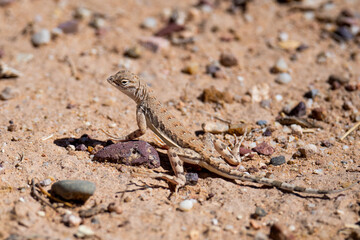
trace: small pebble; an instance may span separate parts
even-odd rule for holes
[[[155,29],[157,27],[158,23],[157,24],[157,19],[156,19],[152,17],[148,17],[146,18],[145,18],[141,25],[141,27],[142,27],[146,29]]]
[[[91,21],[90,25],[96,29],[101,29],[105,27],[106,23],[105,19],[101,17],[96,17]]]
[[[348,150],[349,148],[349,146],[347,145],[343,145],[342,149],[344,150]]]
[[[273,68],[274,71],[278,73],[288,72],[286,71],[288,71],[288,67],[286,61],[282,58],[280,58],[275,64]]]
[[[37,215],[41,217],[45,217],[46,215],[47,214],[43,211],[39,211],[38,210]]]
[[[14,98],[18,95],[18,91],[13,89],[14,88],[9,87],[5,87],[0,93],[0,100],[2,100],[6,101]]]
[[[317,96],[319,95],[319,90],[317,89],[311,89],[311,90],[305,93],[304,96],[304,97],[308,98],[313,99]]]
[[[325,172],[321,169],[316,169],[312,172],[315,174],[319,175],[323,175],[324,173]]]
[[[206,66],[206,73],[212,75],[210,76],[215,77],[215,73],[219,71],[220,71],[220,67],[216,64],[213,63]]]
[[[267,129],[263,132],[263,136],[271,136],[272,134],[272,130],[269,128],[265,128]]]
[[[326,112],[324,108],[318,107],[320,108],[316,108],[312,109],[311,114],[310,113],[309,117],[315,119],[319,121],[324,121],[326,118]]]
[[[67,152],[68,151],[75,151],[76,149],[74,145],[70,144],[66,147]]]
[[[267,213],[264,209],[260,207],[256,207],[255,211],[256,212],[252,214],[251,217],[255,219],[259,219],[266,216],[267,214]]]
[[[59,24],[57,28],[61,29],[63,33],[68,34],[74,34],[78,32],[78,28],[79,22],[76,20],[70,20],[65,22],[64,22],[60,24]]]
[[[188,63],[185,67],[186,68],[183,68],[182,72],[192,75],[197,74],[199,71],[199,64],[196,62],[192,62]]]
[[[329,148],[330,147],[334,145],[329,141],[327,140],[323,140],[322,142],[321,140],[321,144],[320,142],[321,146]]]
[[[302,136],[303,132],[303,131],[302,127],[296,124],[293,124],[290,126],[293,134],[298,136]]]
[[[32,35],[32,36],[31,40],[34,46],[38,46],[42,45],[47,44],[49,43],[51,39],[51,35],[50,31],[46,29],[43,29],[38,32]]]
[[[136,46],[134,47],[132,47],[125,50],[124,55],[125,56],[127,57],[136,59],[141,57],[142,53],[141,49],[139,48],[141,47]]]
[[[271,165],[278,166],[284,164],[286,162],[285,157],[286,156],[281,156],[283,155],[279,156],[278,156],[271,158],[270,163]]]
[[[334,90],[338,89],[339,88],[343,85],[347,84],[349,81],[349,79],[342,76],[337,75],[333,74],[331,75],[330,75],[327,82],[331,85],[331,89]]]
[[[82,7],[77,7],[75,11],[73,15],[74,15],[75,18],[79,19],[83,19],[90,18],[90,17],[92,13],[89,9]]]
[[[179,204],[179,209],[182,211],[190,211],[193,207],[195,201],[196,203],[196,200],[192,199],[188,199],[183,201]]]
[[[240,147],[239,150],[240,157],[241,156],[245,156],[247,153],[248,155],[253,151],[250,151],[252,150],[244,147]]]
[[[82,219],[78,216],[74,215],[70,212],[64,215],[63,216],[61,221],[67,226],[70,227],[75,227],[80,225],[82,221]]]
[[[40,185],[43,186],[49,186],[52,182],[52,180],[48,178],[46,179],[45,179],[41,181],[40,180]]]
[[[292,78],[290,74],[288,73],[280,73],[280,75],[279,73],[275,79],[275,83],[276,82],[280,84],[287,84],[292,81]]]
[[[287,240],[294,239],[296,238],[290,235],[286,234],[281,225],[277,223],[276,223],[272,225],[270,229],[269,238],[273,240]]]
[[[257,125],[262,126],[266,126],[268,124],[266,120],[258,120],[256,123]]]
[[[262,143],[253,148],[254,149],[251,149],[259,154],[261,154],[267,156],[272,155],[274,152],[275,151],[273,147],[272,147],[268,144],[266,142],[262,142]]]
[[[88,149],[85,144],[80,144],[76,146],[75,150],[78,151],[87,151]]]
[[[108,212],[114,212],[118,214],[121,214],[123,211],[121,207],[117,204],[113,203],[110,203],[107,208]]]
[[[259,231],[255,234],[254,239],[255,240],[268,240],[269,239],[266,234],[263,233]]]
[[[213,225],[218,225],[218,220],[215,218],[214,217],[211,221]]]
[[[301,101],[302,102],[300,102],[290,111],[288,115],[290,116],[301,117],[306,115],[306,105],[305,103]]]
[[[231,53],[221,53],[219,63],[220,61],[220,64],[226,67],[230,67],[238,65],[238,61],[236,57]]]
[[[78,228],[77,232],[75,234],[76,237],[79,238],[84,238],[91,237],[95,235],[94,231],[89,227],[85,225],[80,225]]]
[[[192,185],[196,185],[198,181],[198,174],[196,173],[186,173],[185,178],[186,176],[186,184]]]
[[[283,100],[283,96],[279,94],[275,95],[275,98],[277,102],[279,102]]]
[[[337,28],[333,34],[333,38],[338,41],[344,41],[346,42],[351,40],[355,37],[354,36],[349,28],[350,27],[345,26],[341,26]]]
[[[169,48],[170,44],[169,40],[166,39],[161,37],[150,36],[148,37],[141,37],[139,40],[141,45],[145,48],[153,52],[157,52],[159,50],[165,50]]]
[[[63,180],[61,181],[55,182],[51,187],[51,191],[53,194],[58,196],[66,200],[80,201],[84,202],[90,197],[94,194],[96,188],[94,183],[88,181],[82,180]]]

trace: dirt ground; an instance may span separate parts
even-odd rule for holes
[[[241,163],[241,167],[252,174],[268,177],[303,186],[321,189],[341,189],[358,180],[360,168],[360,130],[354,130],[341,141],[340,137],[360,120],[360,75],[359,54],[360,0],[311,1],[279,1],[271,0],[229,1],[105,0],[72,1],[60,0],[0,0],[0,61],[22,73],[18,78],[0,78],[0,93],[6,88],[10,89],[10,96],[0,101],[0,239],[78,239],[79,226],[70,227],[63,223],[63,214],[67,211],[78,217],[80,211],[97,205],[114,203],[121,211],[112,213],[104,212],[82,220],[81,224],[93,229],[86,237],[94,239],[344,239],[360,239],[360,189],[358,185],[346,191],[326,197],[291,193],[251,183],[229,181],[205,170],[188,166],[185,171],[198,173],[199,179],[195,186],[187,185],[173,196],[166,181],[143,177],[133,177],[131,171],[132,167],[93,161],[91,153],[56,144],[56,140],[81,137],[85,133],[93,139],[104,141],[109,139],[99,128],[121,135],[136,129],[135,103],[106,82],[107,77],[124,67],[139,75],[154,89],[158,97],[192,133],[199,132],[204,122],[220,122],[217,117],[237,124],[242,120],[256,128],[245,140],[244,146],[249,148],[264,141],[276,150],[271,156],[257,154]],[[96,193],[83,205],[72,208],[60,207],[58,213],[31,195],[30,181],[34,178],[45,180],[83,179],[96,183]],[[305,119],[315,108],[323,114],[318,122],[323,128],[312,128],[280,125],[275,119],[301,101],[307,105]],[[91,16],[78,20],[78,29],[70,28],[69,34],[55,35],[55,27],[74,18],[74,13],[79,6],[90,10]],[[233,101],[215,103],[202,101],[199,96],[210,85],[233,96]],[[280,84],[275,81],[279,74],[274,72],[273,67],[279,58],[285,59],[291,79],[290,83]],[[42,29],[53,30],[53,36],[48,43],[34,46],[32,36]],[[159,30],[167,26],[171,14],[177,24],[185,29],[166,36]],[[341,13],[347,17],[347,26],[353,34],[340,32],[340,37],[335,35],[341,24],[336,20]],[[196,203],[189,212],[179,211],[179,203],[186,199],[195,199]],[[227,67],[218,63],[222,53],[230,54],[238,60]],[[217,63],[221,70],[214,77],[206,73],[206,65]],[[139,42],[157,33],[165,41],[145,44]],[[269,164],[271,157],[284,156],[287,163],[277,166]],[[303,96],[311,89],[318,89],[318,96],[310,99]],[[141,140],[154,142],[154,133],[148,132]],[[231,135],[217,134],[223,141],[231,140]],[[339,78],[329,85],[328,79],[333,73]],[[266,126],[255,125],[258,120],[268,121]],[[273,133],[269,136],[262,136],[267,127]],[[261,216],[254,216],[255,210],[267,212]],[[147,27],[142,27],[143,22],[150,17]],[[306,149],[302,156],[297,156],[300,149]],[[173,175],[169,167],[164,170]],[[168,161],[165,154],[161,161]]]

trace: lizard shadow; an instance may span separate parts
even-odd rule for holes
[[[57,145],[58,146],[66,148],[70,145],[76,146],[75,147],[75,149],[81,151],[87,151],[88,147],[94,147],[98,145],[103,145],[101,146],[105,147],[115,143],[114,142],[110,140],[106,141],[96,140],[98,139],[92,139],[88,134],[84,134],[79,138],[71,138],[73,137],[55,139],[53,143]]]

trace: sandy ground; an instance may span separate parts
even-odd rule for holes
[[[250,0],[244,13],[239,7],[233,14],[228,11],[232,1],[209,1],[212,5],[196,8],[197,1],[138,0],[134,1],[97,0],[81,1],[18,0],[0,8],[0,39],[1,61],[21,72],[21,76],[14,79],[0,79],[0,91],[10,86],[14,93],[9,100],[0,100],[0,239],[74,239],[79,226],[69,227],[62,223],[63,216],[31,196],[30,180],[35,177],[40,180],[84,179],[94,182],[97,187],[95,194],[83,205],[69,210],[77,216],[79,211],[100,204],[116,203],[123,213],[101,213],[89,218],[84,218],[82,224],[91,228],[95,234],[89,238],[103,239],[267,239],[273,225],[280,227],[285,238],[272,235],[273,239],[343,239],[351,234],[359,240],[360,189],[358,185],[342,193],[329,195],[330,199],[302,194],[294,194],[254,184],[229,181],[207,171],[192,167],[186,171],[199,173],[199,182],[194,186],[186,186],[174,197],[165,181],[144,177],[132,177],[129,167],[92,161],[89,152],[75,151],[55,144],[56,140],[89,134],[93,139],[107,141],[100,127],[122,136],[135,128],[135,103],[105,82],[107,77],[124,67],[141,76],[157,93],[158,98],[193,132],[199,131],[203,122],[216,122],[215,116],[237,123],[241,120],[254,125],[259,120],[266,120],[273,133],[268,137],[262,136],[262,126],[245,140],[245,146],[266,141],[276,150],[271,156],[256,156],[240,164],[250,172],[303,186],[324,189],[342,188],[359,179],[360,164],[359,160],[360,132],[356,130],[342,141],[338,139],[359,120],[359,90],[347,91],[343,86],[333,91],[327,81],[330,74],[336,74],[356,85],[360,82],[359,53],[359,37],[346,42],[335,41],[328,32],[337,27],[334,22],[321,22],[315,16],[321,7],[300,9],[288,3],[281,4],[276,1]],[[184,24],[185,31],[176,34],[196,39],[193,43],[178,45],[172,44],[155,53],[139,45],[139,39],[153,35],[167,24],[168,12],[175,9],[190,15]],[[302,135],[274,121],[284,107],[296,104],[301,101],[307,104],[307,115],[316,107],[322,107],[326,116],[320,123],[323,127]],[[73,19],[73,11],[82,5],[106,20],[98,31],[89,25],[90,19],[79,20],[78,32],[60,36],[36,48],[31,41],[32,35],[42,29],[51,30],[61,23]],[[198,99],[203,90],[211,86],[230,93],[236,101],[222,104],[205,103]],[[206,65],[218,60],[222,52],[229,52],[237,58],[238,64],[232,67],[221,66],[222,75],[215,79],[206,73]],[[327,15],[334,20],[344,8],[360,14],[360,0],[334,0],[332,4],[322,6]],[[277,84],[271,69],[280,57],[286,61],[292,81],[287,84]],[[288,50],[278,46],[279,37],[286,41],[293,40],[308,46],[304,51]],[[298,149],[313,143],[317,151],[302,158],[293,158]],[[179,211],[179,203],[185,199],[196,199],[194,206],[189,212]],[[264,107],[251,94],[255,85],[264,95],[261,100],[269,100],[269,107]],[[125,50],[135,46],[140,49],[140,58],[134,59],[123,55]],[[279,166],[269,165],[270,157],[284,155],[287,163]],[[141,24],[149,16],[157,20],[157,25],[152,29],[141,28]],[[311,102],[302,96],[310,89],[319,89],[319,95]],[[266,211],[266,216],[255,218],[251,217],[258,206]],[[189,65],[196,67],[191,75],[181,71]],[[142,139],[150,142],[154,141],[154,136],[150,131]],[[321,140],[332,143],[329,147],[321,147]],[[10,120],[16,125],[15,129],[8,129]],[[325,61],[319,60],[325,54]]]

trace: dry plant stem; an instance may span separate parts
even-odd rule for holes
[[[358,122],[344,134],[340,139],[341,141],[345,139],[349,134],[355,130],[360,126],[360,121]]]
[[[55,211],[58,212],[58,210],[53,206],[49,203],[37,193],[37,191],[35,187],[36,186],[34,177],[31,181],[32,190],[32,194],[39,200],[43,203],[51,208]]]
[[[73,207],[73,205],[72,204],[61,200],[53,196],[46,191],[38,184],[36,184],[36,188],[37,186],[41,192],[48,197],[53,200],[57,202],[63,203],[65,206],[69,207]]]
[[[80,76],[79,75],[76,67],[72,59],[67,55],[65,57],[65,61],[67,62],[69,66],[71,71],[71,75],[74,77],[75,77],[76,80],[80,80]]]

